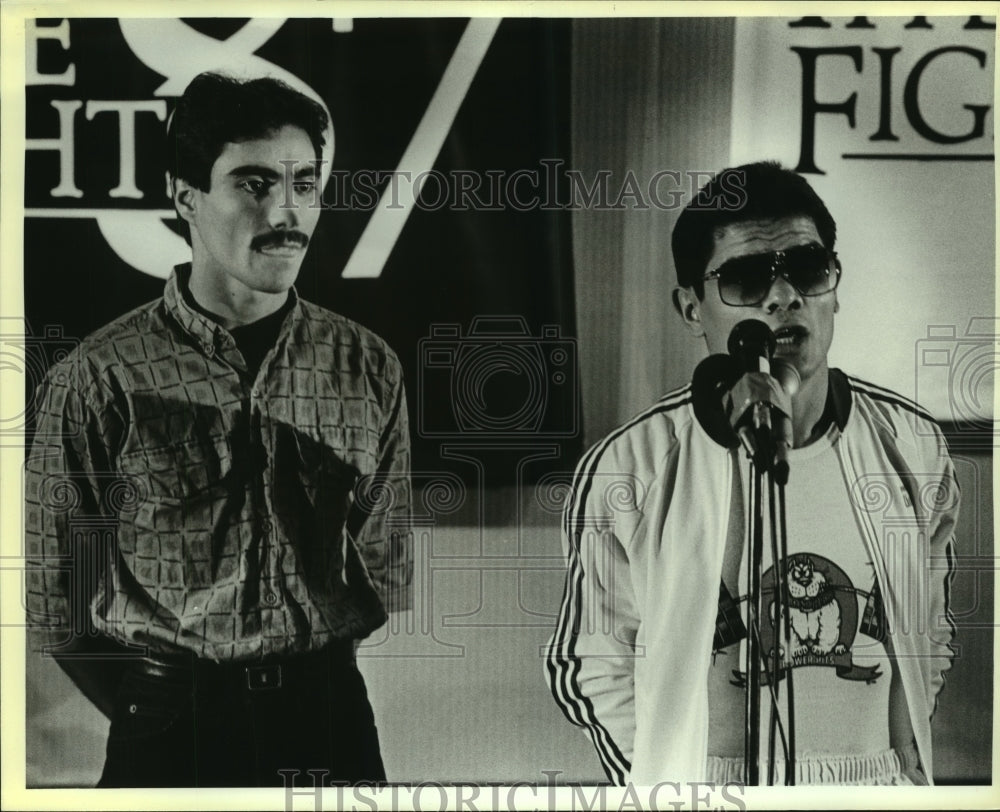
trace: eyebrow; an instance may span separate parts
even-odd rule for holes
[[[235,167],[226,174],[232,177],[237,177],[251,175],[257,175],[269,180],[278,180],[284,176],[284,172],[279,172],[268,166],[248,164]],[[316,167],[308,163],[300,169],[297,169],[294,174],[295,179],[306,177],[316,177]]]

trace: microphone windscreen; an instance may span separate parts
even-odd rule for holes
[[[692,384],[695,392],[713,392],[720,389],[727,391],[739,378],[741,374],[739,366],[733,356],[719,353],[711,355],[702,360],[695,369],[692,378]]]
[[[748,319],[738,323],[733,329],[730,334],[727,345],[730,355],[736,358],[744,370],[755,371],[759,370],[759,358],[770,360],[776,348],[776,339],[770,327],[762,321],[755,319]]]
[[[692,378],[692,405],[698,420],[709,435],[721,445],[732,448],[739,446],[739,439],[731,425],[723,404],[724,396],[743,374],[736,360],[732,356],[720,353],[709,356],[700,362],[694,371]]]

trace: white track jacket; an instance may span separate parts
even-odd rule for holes
[[[609,778],[617,784],[705,780],[708,726],[707,674],[711,658],[724,551],[729,534],[747,537],[744,505],[734,503],[742,452],[725,445],[691,384],[672,392],[591,448],[579,463],[565,509],[562,535],[568,560],[565,593],[545,664],[552,693],[568,719],[589,733]],[[894,393],[831,369],[828,407],[842,430],[837,452],[845,483],[884,598],[887,628],[895,652],[921,764],[929,779],[933,776],[930,719],[952,658],[948,592],[953,568],[952,544],[959,498],[953,466],[939,428],[918,406]]]

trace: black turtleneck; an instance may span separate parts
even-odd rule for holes
[[[255,378],[266,354],[276,343],[284,319],[290,309],[291,298],[283,306],[273,313],[249,324],[238,326],[229,330],[241,354],[246,362],[250,376]]]

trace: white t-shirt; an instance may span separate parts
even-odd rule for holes
[[[881,641],[885,626],[874,570],[855,519],[835,448],[840,433],[835,425],[827,434],[808,446],[789,452],[790,476],[786,491],[788,562],[797,758],[865,755],[889,749],[889,697],[891,665]],[[709,755],[743,758],[744,745],[746,633],[738,644],[717,638],[709,679]],[[768,504],[765,478],[761,638],[764,657],[770,657],[774,648],[774,574]],[[735,556],[731,556],[722,580],[737,604],[746,629],[747,549],[744,544],[738,579],[734,577]],[[760,754],[766,758],[771,705],[768,688],[770,675],[763,675]],[[741,453],[744,514],[750,510],[749,466]],[[787,680],[782,676],[778,683],[780,719],[786,720]],[[780,737],[776,752],[781,760]]]

